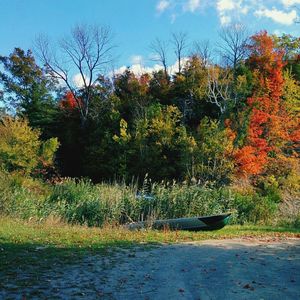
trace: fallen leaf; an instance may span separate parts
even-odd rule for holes
[[[250,284],[246,284],[246,285],[242,287],[245,289],[251,289],[249,290],[254,291],[254,289],[251,285],[250,287]]]

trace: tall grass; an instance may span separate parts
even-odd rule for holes
[[[211,188],[203,186],[182,184],[174,182],[170,183],[156,183],[146,182],[142,188],[138,189],[136,184],[127,185],[123,183],[101,184],[94,184],[88,180],[81,180],[67,179],[62,183],[51,186],[30,178],[25,178],[16,174],[9,174],[0,172],[0,214],[13,216],[25,219],[33,218],[39,220],[44,220],[53,216],[73,224],[84,224],[90,226],[101,226],[105,224],[118,225],[128,222],[153,219],[162,219],[217,214],[229,211],[233,211],[232,223],[268,223],[273,217],[277,209],[277,204],[269,195],[261,196],[256,193],[243,195],[234,191],[227,187],[219,188]],[[139,190],[139,197],[135,196]],[[150,194],[152,198],[146,196]]]
[[[127,221],[130,217],[137,218],[136,212],[138,211],[134,188],[121,184],[116,183],[111,185],[102,183],[104,184],[93,185],[90,181],[82,180],[77,183],[73,180],[70,179],[63,183],[64,184],[54,186],[50,197],[46,200],[46,204],[51,207],[51,211],[69,222],[73,223],[86,224],[90,226],[100,226],[105,223],[118,224]]]

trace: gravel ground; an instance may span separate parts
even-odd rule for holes
[[[255,299],[300,299],[300,239],[280,240],[234,239],[232,240],[218,240],[168,245],[163,245],[146,249],[139,247],[129,250],[123,249],[107,257],[97,255],[84,257],[80,262],[68,265],[64,268],[53,266],[33,280],[35,274],[23,272],[10,282],[2,281],[0,293],[0,299],[129,299]],[[28,286],[24,282],[32,282]]]

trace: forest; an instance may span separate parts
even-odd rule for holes
[[[229,210],[233,212],[232,223],[285,223],[300,227],[300,168],[299,164],[300,144],[300,38],[287,34],[278,36],[262,31],[250,36],[243,25],[234,25],[220,30],[220,42],[214,47],[206,41],[191,42],[186,33],[172,33],[168,42],[158,38],[148,44],[157,68],[150,73],[136,73],[129,68],[120,72],[112,72],[109,67],[113,64],[115,47],[111,32],[106,27],[76,26],[67,37],[57,43],[56,48],[44,37],[37,38],[35,48],[31,50],[16,48],[7,56],[0,56],[0,214],[24,218],[45,219],[53,215],[72,223],[101,226],[106,223],[117,224],[153,217],[168,218],[219,213]],[[176,66],[171,67],[170,53],[176,57]],[[143,195],[153,194],[154,200],[149,202]],[[76,74],[80,81],[74,82],[72,74]]]

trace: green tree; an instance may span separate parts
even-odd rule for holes
[[[153,99],[149,92],[150,74],[144,74],[140,76],[136,76],[134,73],[127,69],[123,74],[117,75],[114,79],[115,94],[120,100],[118,109],[123,119],[128,120],[130,126],[132,120],[137,117],[141,117],[143,115],[146,108],[153,103]]]
[[[291,72],[287,70],[283,73],[284,81],[283,97],[287,111],[294,117],[298,117],[299,119],[300,113],[300,87],[299,82],[295,80]]]
[[[232,155],[233,149],[233,138],[230,137],[229,129],[222,127],[221,122],[216,120],[211,120],[206,117],[201,120],[195,137],[197,145],[194,152],[194,156],[192,174],[195,178],[203,182],[209,181],[218,184],[224,184],[228,183],[234,170],[234,163]]]
[[[275,47],[279,50],[284,51],[283,59],[285,63],[285,68],[286,70],[290,70],[293,76],[296,80],[300,81],[300,39],[289,34],[283,34],[282,36],[278,36],[274,35],[272,36],[274,43]]]
[[[153,73],[149,83],[149,92],[152,97],[158,102],[165,105],[170,105],[171,103],[170,91],[171,85],[170,79],[163,70],[160,70]]]
[[[172,100],[172,104],[175,104],[180,110],[182,114],[184,124],[189,126],[194,129],[198,126],[199,120],[205,116],[216,117],[217,115],[217,111],[213,104],[206,101],[207,96],[206,92],[208,81],[207,71],[199,56],[193,55],[186,63],[181,73],[175,75],[172,84],[172,88],[170,92],[170,97]]]
[[[51,128],[53,127],[53,123],[57,115],[57,106],[53,98],[53,91],[55,83],[48,78],[45,73],[44,70],[37,65],[35,59],[30,50],[26,52],[19,48],[15,48],[13,52],[8,57],[0,56],[0,62],[3,67],[3,71],[0,71],[0,81],[3,87],[3,92],[2,100],[8,111],[16,112],[18,116],[25,117],[28,119],[30,126],[41,129],[44,136],[47,137],[51,136]]]
[[[156,104],[151,106],[147,109],[144,117],[136,120],[134,130],[129,133],[122,123],[120,134],[116,140],[120,144],[126,142],[126,146],[124,150],[127,150],[127,164],[130,174],[143,178],[147,173],[151,179],[155,180],[184,178],[187,174],[191,163],[191,153],[195,144],[194,139],[187,133],[186,128],[182,125],[181,120],[182,116],[179,110],[174,106],[163,106]]]

